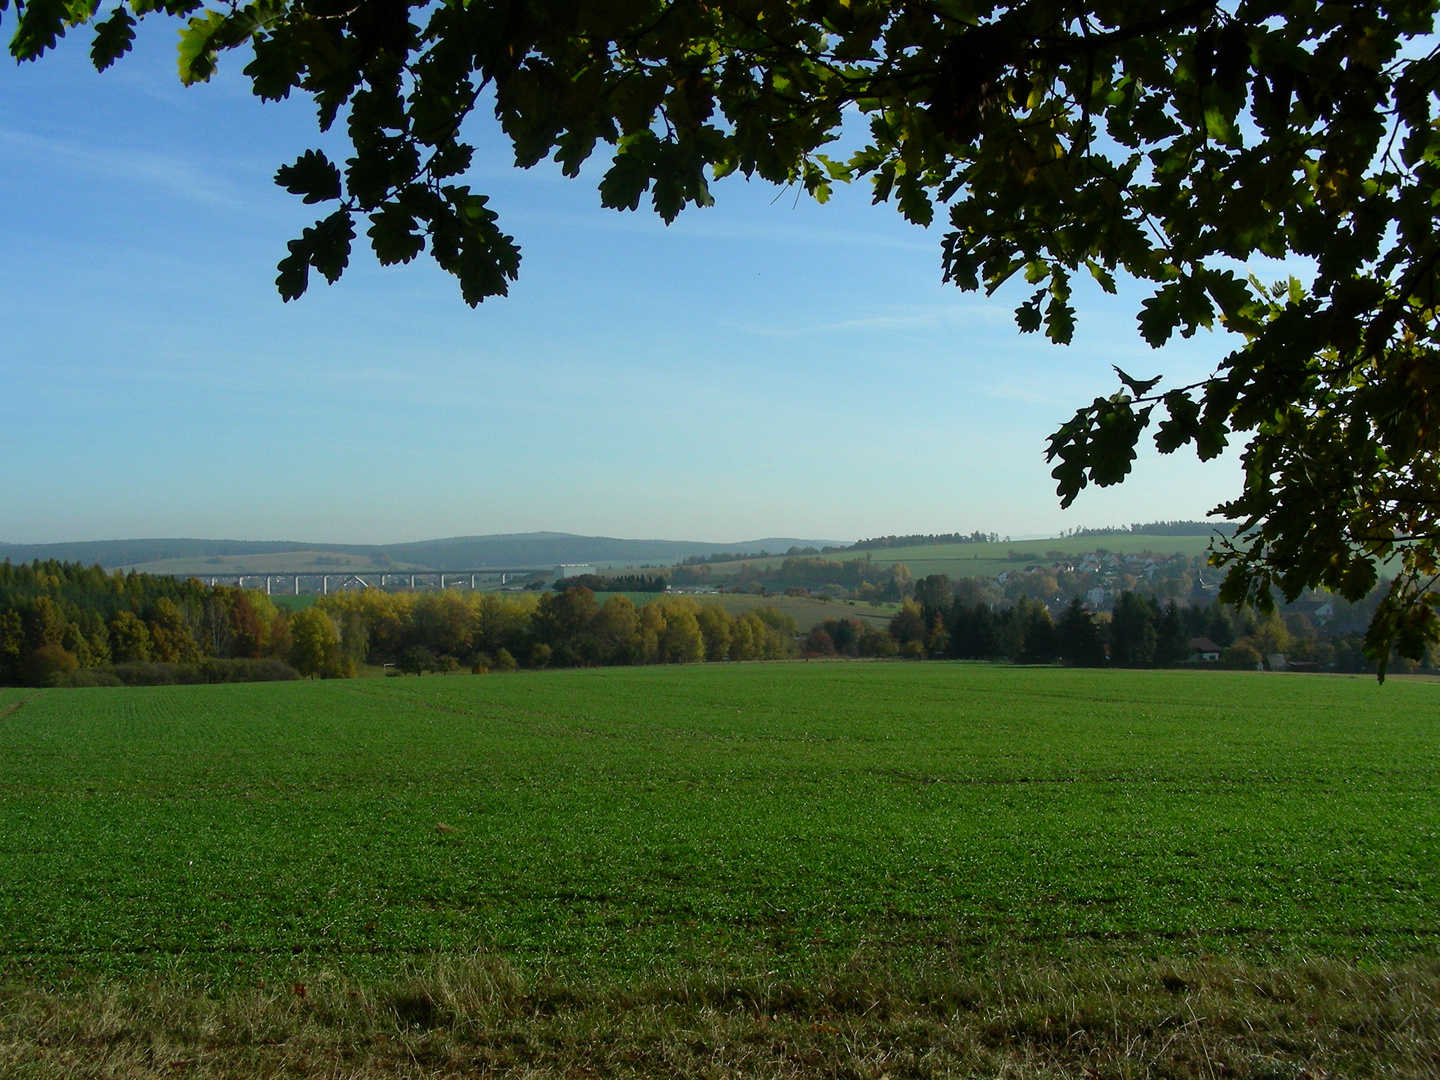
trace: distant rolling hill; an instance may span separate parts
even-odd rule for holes
[[[534,533],[456,538],[390,546],[386,551],[398,562],[422,564],[439,569],[491,566],[553,566],[564,563],[625,564],[639,563],[670,564],[695,556],[708,556],[721,553],[784,552],[793,547],[839,546],[834,541],[787,538],[769,538],[725,544],[704,542],[626,539],[582,536],[559,533]]]
[[[479,569],[485,567],[553,567],[561,563],[620,564],[668,564],[692,557],[729,553],[785,552],[792,547],[838,546],[842,542],[791,538],[768,538],[727,543],[628,539],[539,532],[450,538],[391,545],[353,545],[313,542],[212,540],[180,538],[92,541],[32,545],[0,543],[0,559],[15,562],[51,559],[162,573],[280,573],[327,568],[338,570],[393,564],[403,568],[443,570]]]

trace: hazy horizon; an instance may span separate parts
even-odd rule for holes
[[[58,540],[16,541],[0,535],[0,546],[23,547],[92,543],[167,540],[191,540],[222,543],[342,544],[348,546],[399,546],[409,544],[461,540],[548,537],[570,537],[616,539],[640,541],[667,541],[717,543],[750,543],[779,540],[804,540],[811,543],[852,544],[863,538],[843,540],[797,537],[760,537],[748,539],[724,540],[695,537],[673,537],[651,536],[614,537],[596,533],[573,533],[554,530],[537,529],[517,532],[495,533],[471,533],[448,536],[420,536],[369,541],[329,537],[298,538],[279,536],[248,537],[232,536],[162,536],[158,534],[127,536],[100,536]]]
[[[843,539],[816,537],[754,537],[733,539],[695,536],[615,536],[610,534],[565,532],[554,530],[529,530],[520,532],[459,534],[451,536],[418,536],[372,540],[351,540],[340,537],[230,536],[189,536],[150,534],[127,536],[100,536],[33,541],[12,539],[0,535],[0,547],[26,547],[180,540],[214,543],[267,543],[309,545],[320,551],[326,545],[392,547],[426,543],[442,543],[461,540],[490,540],[539,537],[570,537],[586,539],[613,539],[637,542],[694,543],[735,546],[738,553],[743,546],[779,542],[834,546],[851,546],[865,540],[887,536],[932,535],[978,532],[993,533],[1005,541],[1020,541],[1059,538],[1061,532],[1013,533],[992,529],[949,529],[926,533],[898,532],[894,530]],[[1082,529],[1128,528],[1134,525],[1159,524],[1159,520],[1135,522],[1096,522],[1076,527]]]

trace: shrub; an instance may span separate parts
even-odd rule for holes
[[[511,672],[516,671],[519,665],[513,655],[506,649],[502,647],[496,653],[493,664],[493,669],[499,672]]]
[[[427,671],[434,670],[437,662],[435,655],[429,648],[423,645],[415,645],[404,650],[397,659],[396,668],[403,673],[420,676]]]
[[[1223,650],[1221,657],[1224,666],[1234,669],[1254,670],[1263,661],[1260,653],[1252,646],[1243,642],[1239,642]]]
[[[301,676],[297,670],[284,661],[272,657],[249,659],[222,659],[214,658],[203,660],[195,665],[178,665],[197,668],[198,682],[211,683],[261,682],[298,680]]]
[[[272,658],[207,659],[196,663],[140,662],[118,664],[76,670],[67,674],[56,684],[70,687],[183,685],[281,681],[297,680],[302,676],[286,662]]]
[[[861,656],[882,657],[894,657],[898,655],[899,649],[898,643],[888,634],[872,628],[866,628],[861,633],[858,644],[859,652]]]
[[[809,633],[802,644],[802,654],[807,658],[835,657],[836,653],[836,648],[830,634],[823,629],[816,628]]]
[[[62,677],[51,684],[70,688],[81,687],[109,687],[126,685],[111,671],[94,668],[81,668]]]
[[[75,655],[57,644],[43,645],[31,653],[24,663],[27,682],[34,686],[43,686],[54,685],[68,673],[78,669],[78,661]]]

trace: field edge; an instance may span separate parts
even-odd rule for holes
[[[1319,957],[1265,965],[1228,957],[1116,961],[1094,953],[1058,959],[1031,957],[898,971],[863,956],[803,981],[700,972],[662,974],[609,982],[582,982],[524,973],[501,958],[481,955],[426,960],[400,979],[363,983],[317,971],[309,980],[215,991],[200,981],[99,979],[50,989],[34,983],[0,982],[0,1073],[24,1077],[293,1076],[397,1077],[500,1076],[841,1076],[863,1078],[946,1075],[1253,1078],[1440,1074],[1440,957],[1377,966]]]

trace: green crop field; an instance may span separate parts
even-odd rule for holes
[[[616,975],[664,966],[797,972],[864,947],[903,959],[937,950],[1056,949],[1092,942],[1123,953],[1400,958],[1435,954],[1440,921],[1440,686],[1431,682],[1213,673],[1071,671],[957,664],[794,663],[559,671],[483,677],[0,692],[0,962],[14,975],[175,970],[219,976],[322,966],[363,975],[389,972],[419,956],[487,950],[571,973]]]

